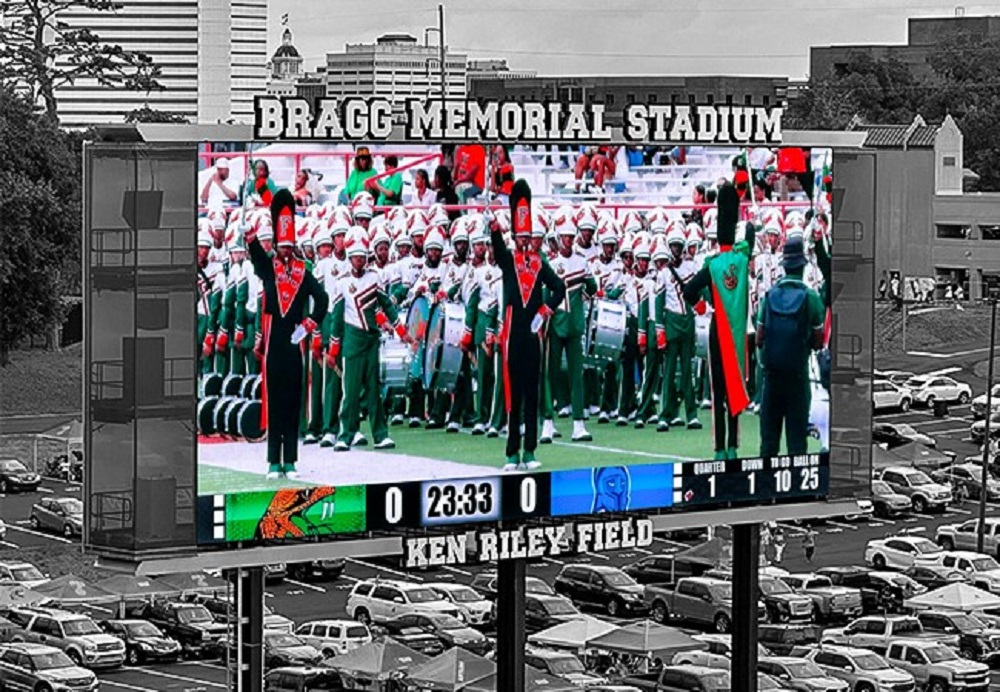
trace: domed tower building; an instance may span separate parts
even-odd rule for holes
[[[289,27],[285,26],[282,35],[281,45],[275,50],[270,62],[270,72],[267,93],[271,95],[296,95],[296,83],[303,75],[303,58],[293,44],[292,33]]]

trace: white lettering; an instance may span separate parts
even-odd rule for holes
[[[759,142],[777,143],[782,141],[783,137],[781,127],[782,108],[772,108],[769,113],[766,108],[761,108],[757,114],[756,125],[755,139]]]
[[[605,108],[604,104],[593,104],[591,108],[593,116],[591,138],[598,140],[610,140],[612,136],[610,128],[605,124],[603,119]]]
[[[409,568],[427,566],[428,562],[426,555],[427,538],[421,537],[416,538],[411,538],[406,540],[407,556],[406,566]]]
[[[533,558],[537,558],[545,555],[546,541],[545,531],[540,527],[534,527],[527,530],[528,548],[528,557]]]
[[[465,116],[465,102],[461,101],[447,101],[444,107],[445,129],[445,137],[452,139],[463,138],[467,136]]]
[[[636,543],[633,524],[631,520],[623,520],[621,523],[622,536],[621,543],[621,548],[632,548],[636,547]]]
[[[594,525],[589,523],[576,524],[576,539],[577,550],[580,552],[585,552],[589,551],[594,532]]]
[[[446,555],[445,550],[447,542],[444,536],[435,536],[428,539],[429,564],[437,566],[445,564]]]
[[[309,138],[312,134],[309,124],[309,104],[305,99],[297,98],[286,100],[285,104],[286,110],[286,124],[284,137],[290,139]]]
[[[494,532],[479,533],[478,539],[479,545],[479,557],[481,561],[488,562],[492,562],[499,559],[497,544],[497,534]]]
[[[274,138],[279,137],[282,129],[282,104],[277,98],[269,97],[260,97],[257,101],[258,124],[257,129],[257,137],[264,138]]]
[[[438,139],[442,137],[440,122],[441,110],[442,106],[441,101],[426,101],[422,99],[410,99],[408,103],[409,113],[407,138],[412,139]]]
[[[698,108],[698,141],[709,142],[713,141],[717,135],[718,127],[718,115],[714,108]]]
[[[563,138],[567,140],[582,139],[587,138],[588,129],[583,104],[575,103],[570,103],[568,106],[568,116],[563,128]]]
[[[467,538],[466,534],[460,534],[456,535],[451,535],[447,536],[447,542],[448,554],[446,564],[454,565],[455,564],[464,564],[467,560]]]
[[[636,522],[637,536],[636,547],[646,547],[652,544],[653,540],[653,524],[651,520],[647,519],[641,519]]]

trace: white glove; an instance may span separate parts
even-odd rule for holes
[[[297,345],[306,337],[307,331],[305,327],[301,324],[296,327],[291,337],[291,343]]]
[[[486,208],[482,214],[482,218],[487,228],[493,220],[494,216],[490,208]]]
[[[540,314],[536,314],[530,326],[532,333],[538,333],[541,329],[545,321],[544,317]]]

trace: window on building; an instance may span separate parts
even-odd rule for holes
[[[747,106],[751,106],[752,104],[752,95],[748,94],[744,96],[744,105]]]
[[[726,105],[732,105],[733,103],[733,98],[732,94],[727,94],[725,98]]]
[[[943,159],[943,165],[946,167],[956,167],[956,157],[952,156],[945,156]]]
[[[658,98],[656,93],[652,93],[648,95],[648,103],[654,104],[657,103]]]
[[[935,267],[936,283],[936,288],[935,297],[941,299],[964,298],[969,298],[969,288],[970,272],[968,269],[956,268],[945,268]]]
[[[765,107],[770,105],[770,96],[764,94],[763,99],[763,104]]]
[[[672,93],[670,98],[670,102],[673,107],[674,104],[675,106],[678,99],[678,95],[676,93]]]
[[[714,95],[712,94],[707,94],[706,97],[706,102],[709,106],[714,104]]]
[[[1000,240],[1000,225],[980,225],[980,232],[983,240],[994,240],[992,241]]]
[[[614,94],[608,93],[605,96],[604,100],[606,105],[613,105],[614,103]]]
[[[627,93],[626,96],[626,103],[629,104],[634,104],[636,100],[636,95],[633,93]]]
[[[971,227],[967,225],[955,224],[936,224],[936,237],[943,239],[968,239],[971,234]]]
[[[696,95],[692,93],[690,93],[688,97],[688,101],[690,105],[695,105],[696,103]]]

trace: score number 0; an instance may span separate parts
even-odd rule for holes
[[[384,505],[386,522],[391,525],[399,524],[403,517],[403,492],[399,486],[392,486],[386,489]],[[521,480],[519,497],[521,513],[530,514],[535,511],[537,504],[537,483],[534,478],[527,476]]]
[[[819,469],[814,467],[800,469],[800,488],[801,492],[815,491],[819,489]],[[779,469],[774,472],[775,492],[780,493],[786,493],[792,490],[792,471],[788,469]],[[747,476],[750,496],[756,494],[756,480],[757,472],[750,472]],[[710,497],[714,498],[716,494],[716,475],[710,475],[709,480]]]

